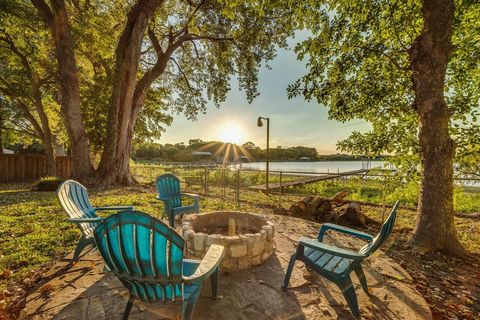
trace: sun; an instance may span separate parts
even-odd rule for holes
[[[238,144],[242,143],[244,137],[242,128],[237,124],[233,123],[229,122],[231,123],[227,123],[222,127],[221,127],[219,131],[219,135],[220,141],[227,143],[231,143]]]

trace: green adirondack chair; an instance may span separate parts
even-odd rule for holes
[[[397,201],[388,217],[383,224],[379,233],[374,237],[366,233],[345,227],[333,224],[323,224],[316,240],[311,239],[304,237],[300,238],[296,252],[292,256],[289,263],[282,287],[287,289],[292,271],[296,260],[300,260],[308,267],[322,276],[336,284],[341,290],[355,318],[360,319],[360,314],[356,294],[351,279],[350,274],[353,270],[358,278],[365,293],[369,294],[367,283],[361,264],[363,260],[377,250],[386,240],[390,234],[394,226],[399,201]],[[323,239],[324,235],[327,230],[331,230],[350,235],[368,241],[368,243],[357,252],[340,248],[323,243]]]
[[[61,205],[68,217],[68,221],[77,224],[82,233],[82,236],[75,250],[72,262],[77,261],[82,250],[87,246],[91,244],[94,245],[94,240],[92,236],[93,231],[97,224],[103,220],[103,218],[97,216],[96,212],[99,211],[111,210],[115,211],[134,210],[134,206],[93,207],[89,200],[87,189],[79,183],[73,180],[66,180],[57,188],[57,196]]]
[[[200,294],[202,284],[205,279],[211,277],[213,298],[217,296],[217,288],[219,273],[219,268],[224,252],[224,246],[211,245],[202,261],[184,259],[185,240],[172,228],[163,222],[145,213],[137,211],[125,211],[110,216],[96,226],[94,236],[97,247],[108,267],[130,291],[130,297],[124,312],[123,319],[127,319],[134,301],[137,298],[145,302],[176,302],[181,304],[181,319],[188,320],[192,318],[193,309]]]
[[[164,204],[164,211],[162,216],[162,220],[166,213],[171,227],[175,227],[175,217],[178,215],[182,215],[186,213],[199,213],[199,195],[187,193],[182,193],[180,189],[180,180],[176,176],[167,173],[160,176],[156,179],[156,186],[158,193],[156,199],[162,201]],[[194,201],[193,205],[187,206],[182,205],[182,197],[191,197]]]

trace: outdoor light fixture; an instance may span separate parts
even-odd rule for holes
[[[258,117],[257,124],[258,127],[263,127],[262,117]]]
[[[258,117],[257,122],[257,126],[259,127],[263,127],[263,124],[262,119],[267,121],[267,129],[266,154],[266,192],[268,195],[269,183],[269,127],[270,119],[268,118],[262,117]]]

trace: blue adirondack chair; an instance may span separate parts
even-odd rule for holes
[[[304,237],[300,238],[296,252],[292,256],[289,263],[282,287],[287,288],[296,259],[304,262],[305,265],[332,282],[339,286],[355,318],[360,319],[360,314],[356,294],[351,279],[350,274],[353,270],[358,278],[365,293],[369,294],[367,283],[361,264],[363,260],[374,252],[386,241],[392,230],[395,222],[397,209],[399,205],[399,201],[397,201],[388,217],[383,224],[379,233],[374,237],[366,233],[345,227],[333,224],[323,224],[316,240],[311,239]],[[369,242],[357,252],[340,248],[323,243],[323,239],[324,235],[327,230],[331,230],[351,235],[364,240]]]
[[[116,211],[133,210],[133,206],[94,207],[90,203],[87,190],[83,185],[73,180],[66,180],[57,188],[57,196],[61,205],[68,217],[68,221],[77,224],[82,233],[82,236],[75,250],[72,262],[77,261],[82,250],[87,246],[91,244],[94,245],[94,240],[92,235],[93,231],[97,224],[103,220],[103,218],[97,216],[96,211],[112,210]]]
[[[108,267],[130,291],[130,297],[124,312],[123,319],[127,319],[134,301],[137,298],[145,302],[153,302],[160,301],[181,303],[181,319],[191,319],[194,307],[200,294],[202,282],[207,278],[211,277],[213,298],[217,296],[217,288],[219,273],[219,268],[224,252],[224,246],[211,245],[202,261],[184,259],[184,253],[185,241],[180,234],[163,222],[145,213],[137,211],[125,211],[110,216],[96,226],[94,236],[97,247]]]
[[[180,189],[180,180],[176,176],[167,173],[160,176],[156,179],[156,185],[158,193],[156,198],[164,203],[164,211],[162,216],[162,220],[166,213],[171,227],[175,227],[175,217],[178,215],[182,215],[186,213],[199,213],[199,196],[195,194],[182,193]],[[193,205],[187,206],[182,206],[182,196],[193,198]]]

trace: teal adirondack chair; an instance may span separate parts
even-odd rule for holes
[[[97,247],[108,267],[130,291],[130,297],[124,312],[123,319],[127,319],[134,301],[137,298],[145,302],[178,302],[181,306],[181,319],[188,320],[192,318],[193,309],[200,294],[202,282],[207,278],[211,277],[213,298],[217,296],[217,288],[219,273],[219,268],[224,252],[224,246],[211,245],[202,261],[184,259],[185,240],[172,228],[163,222],[145,213],[137,211],[125,211],[110,216],[96,226],[94,236]]]
[[[166,213],[171,227],[175,227],[175,217],[178,215],[182,215],[186,213],[199,213],[199,196],[195,194],[182,193],[180,189],[180,180],[176,176],[167,173],[160,176],[156,179],[156,185],[158,193],[156,198],[164,203],[164,211],[162,216],[162,220]],[[193,205],[187,206],[182,206],[182,196],[193,198]]]
[[[97,216],[96,212],[99,211],[112,210],[116,211],[133,210],[133,206],[94,207],[90,203],[87,190],[83,185],[73,180],[66,180],[57,188],[57,196],[61,205],[68,217],[68,221],[77,224],[82,233],[82,236],[75,250],[72,262],[77,261],[82,250],[87,246],[91,244],[94,245],[94,240],[92,236],[93,231],[97,224],[103,220],[103,218]]]
[[[356,294],[351,279],[350,274],[353,270],[358,278],[365,293],[369,294],[367,283],[361,264],[362,261],[374,252],[384,243],[390,234],[394,226],[399,201],[397,201],[388,217],[383,224],[379,233],[374,237],[366,233],[345,227],[333,224],[323,224],[318,235],[317,240],[302,237],[299,242],[296,252],[291,257],[284,280],[282,288],[287,288],[296,259],[304,262],[306,266],[337,285],[341,290],[355,318],[360,319],[360,314]],[[324,235],[327,230],[331,230],[351,235],[369,242],[357,252],[352,251],[340,248],[323,243],[323,239]]]

